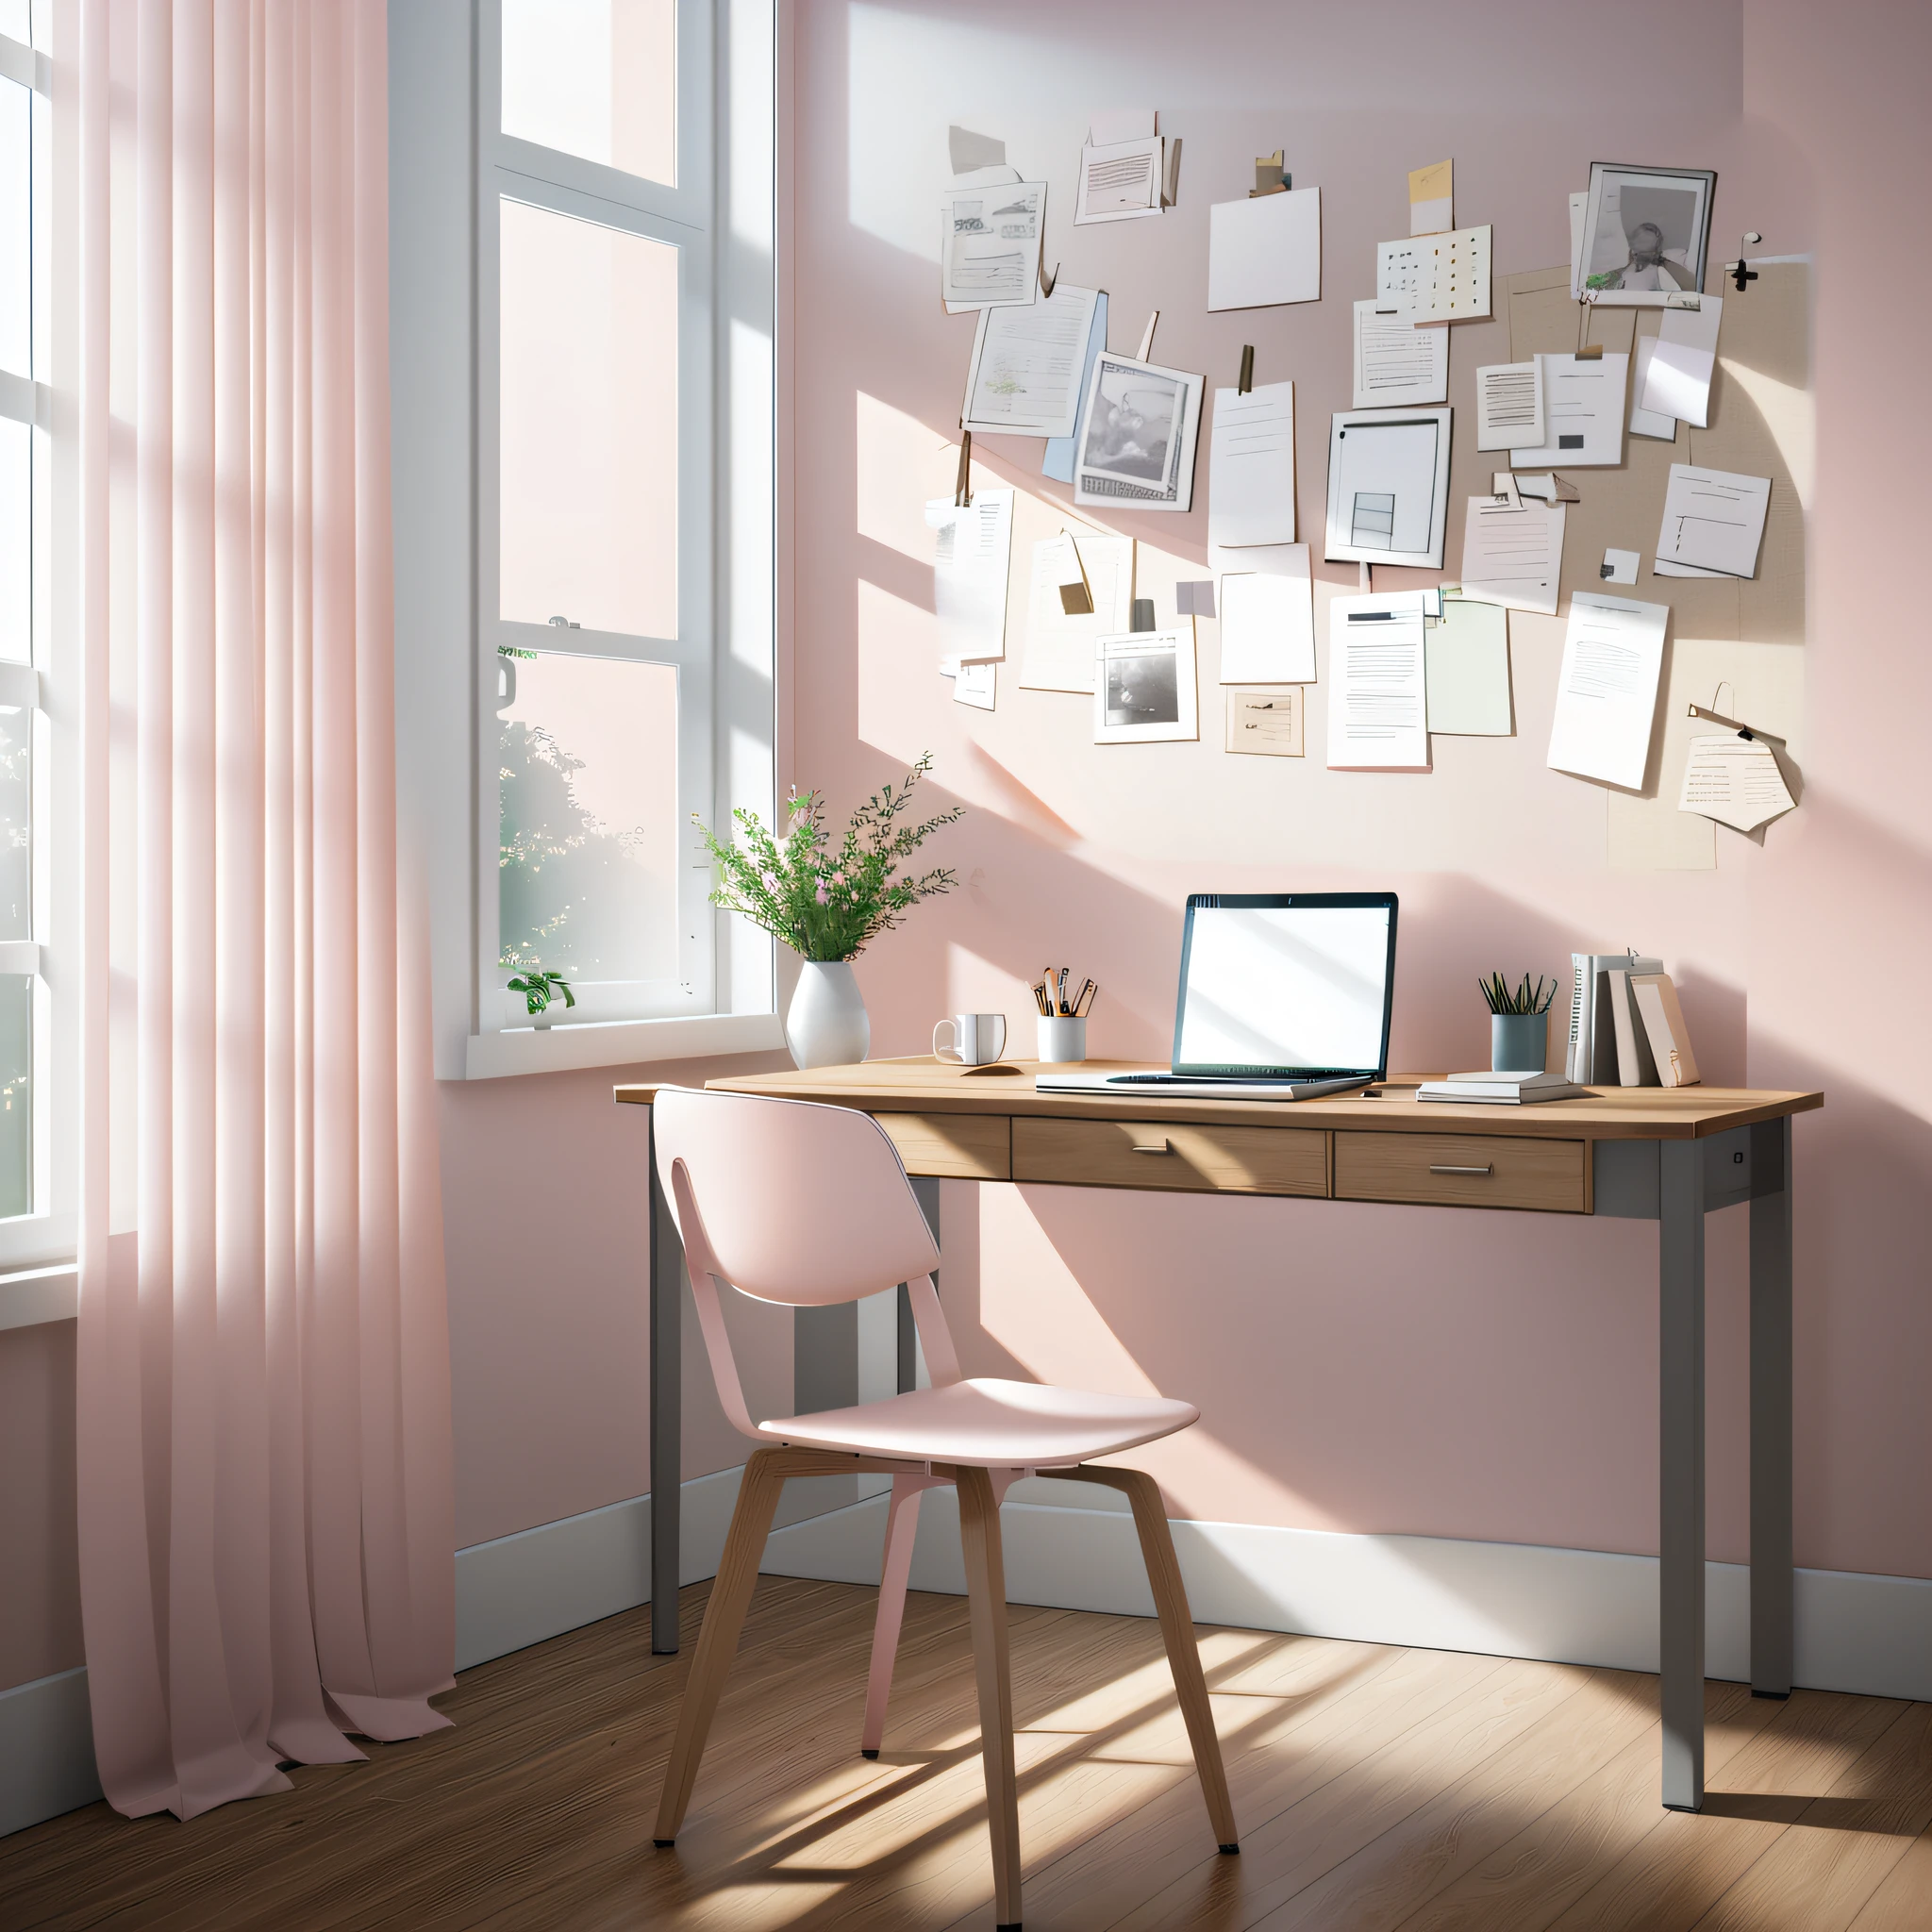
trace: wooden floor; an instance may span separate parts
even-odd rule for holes
[[[1807,1691],[1779,1704],[1711,1684],[1707,1810],[1694,1817],[1658,1808],[1656,1679],[1642,1675],[1224,1629],[1200,1631],[1244,1841],[1238,1859],[1215,1853],[1154,1622],[1014,1606],[1011,1613],[1027,1927],[1330,1927],[1490,1932],[1548,1926],[1887,1932],[1932,1925],[1932,1706]],[[992,1914],[964,1600],[910,1597],[886,1749],[875,1764],[857,1752],[874,1591],[774,1578],[761,1580],[688,1823],[675,1851],[654,1851],[648,1834],[672,1724],[705,1591],[684,1592],[685,1653],[672,1660],[649,1656],[647,1611],[632,1612],[471,1671],[442,1702],[458,1728],[373,1752],[370,1764],[295,1770],[293,1792],[222,1809],[192,1823],[121,1820],[97,1805],[0,1841],[0,1927],[219,1932],[240,1927],[570,1928],[989,1927]]]

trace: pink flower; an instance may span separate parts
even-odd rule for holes
[[[822,880],[816,890],[816,902],[823,906],[828,902],[828,894],[824,884]]]
[[[842,886],[847,883],[846,876],[841,870],[835,870],[831,875],[832,883]]]

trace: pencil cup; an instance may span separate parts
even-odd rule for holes
[[[1039,1016],[1038,1021],[1038,1061],[1049,1064],[1080,1063],[1086,1059],[1086,1019],[1082,1018]]]
[[[1548,1015],[1546,1011],[1533,1014],[1491,1014],[1492,1072],[1542,1072],[1546,1066]]]

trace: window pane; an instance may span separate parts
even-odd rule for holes
[[[31,375],[32,277],[31,273],[31,90],[16,82],[0,78],[0,367],[25,377]]]
[[[0,33],[25,44],[30,43],[32,38],[28,0],[0,0]]]
[[[588,628],[667,640],[677,636],[676,536],[678,479],[677,391],[678,250],[674,246],[506,199],[501,202],[501,403],[500,614],[506,620],[542,624],[558,615]]]
[[[533,658],[499,660],[513,676],[513,697],[500,710],[500,959],[505,966],[536,966],[590,980],[675,979],[678,966],[677,916],[676,669],[662,665],[543,652]]]
[[[31,657],[32,554],[31,519],[32,432],[28,425],[0,416],[0,658],[27,662]]]
[[[32,801],[31,762],[31,712],[20,708],[0,707],[0,941],[27,941],[33,937],[31,916],[31,822]]]
[[[33,1211],[33,1105],[31,1084],[33,1047],[33,975],[0,974],[0,1218],[22,1215]]]
[[[675,0],[502,0],[502,132],[669,185],[675,183]]]

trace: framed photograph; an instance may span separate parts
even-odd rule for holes
[[[1189,510],[1204,381],[1201,376],[1102,352],[1094,360],[1075,451],[1074,503],[1156,510]]]
[[[1708,224],[1715,179],[1714,171],[1593,163],[1586,205],[1577,298],[1609,306],[1666,307],[1672,296],[1704,291]]]
[[[1110,636],[1095,641],[1094,738],[1097,743],[1186,741],[1199,738],[1195,651],[1192,624],[1174,629]]]
[[[1332,416],[1324,556],[1328,559],[1439,569],[1442,566],[1453,410],[1447,408],[1339,411]]]

